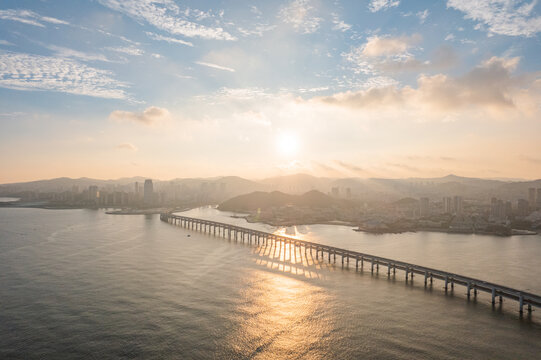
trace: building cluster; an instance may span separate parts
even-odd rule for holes
[[[144,183],[138,182],[122,185],[113,185],[109,184],[105,186],[91,185],[81,190],[75,185],[69,190],[60,189],[54,192],[27,191],[20,193],[21,200],[28,202],[46,202],[54,206],[81,207],[112,207],[145,208],[191,204],[204,204],[221,201],[228,197],[226,183],[207,183],[195,184],[191,186],[174,182],[160,182],[157,189],[152,179],[146,179]]]

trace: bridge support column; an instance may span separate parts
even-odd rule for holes
[[[454,278],[451,278],[451,288],[453,291],[454,287]]]
[[[375,272],[374,271],[374,259],[372,259],[371,262],[371,273]]]
[[[425,271],[424,282],[425,287],[427,286],[428,278],[428,273],[429,272]]]
[[[364,270],[364,258],[365,257],[361,256],[361,270]]]
[[[519,313],[522,314],[523,314],[523,296],[521,293],[519,296]]]
[[[470,298],[470,294],[471,286],[469,280],[467,283],[467,295],[468,299]]]
[[[334,264],[335,262],[336,264],[336,251],[333,251]]]
[[[474,284],[473,286],[474,294],[475,299],[477,296],[478,291],[477,290],[477,285]]]
[[[379,262],[380,261],[376,260],[376,272],[379,273]]]
[[[445,277],[445,291],[449,290],[448,289],[448,282],[449,280],[447,274]]]
[[[407,283],[408,280],[409,270],[410,269],[406,267],[405,272],[405,279]]]
[[[527,307],[527,310],[530,314],[532,311],[532,307],[530,303],[529,303]]]
[[[328,261],[330,264],[331,260],[331,253],[329,250],[328,255]]]
[[[356,270],[358,270],[359,260],[360,259],[356,258]]]
[[[492,291],[492,305],[495,305],[495,298],[496,296],[495,292],[495,288],[493,286]]]
[[[341,259],[342,267],[344,266],[344,254],[342,253]]]
[[[390,276],[391,266],[389,262],[387,265],[388,270],[387,268],[387,274],[389,278]]]

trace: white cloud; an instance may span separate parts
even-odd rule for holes
[[[516,1],[504,0],[479,0],[475,1],[467,0],[448,0],[447,6],[466,13],[464,17],[479,22],[476,28],[483,29],[486,25],[488,33],[495,34],[513,36],[523,36],[530,37],[541,31],[541,16],[535,16],[532,12],[537,1],[527,2],[520,0]]]
[[[400,2],[400,0],[371,0],[368,6],[369,10],[372,12],[377,12],[381,10],[386,10],[390,8],[399,6]]]
[[[349,30],[351,29],[351,25],[346,23],[342,20],[339,18],[338,14],[332,14],[333,19],[332,21],[334,25],[332,29],[335,30],[344,32]]]
[[[235,72],[235,69],[223,66],[217,64],[199,61],[195,61],[196,64],[208,67],[215,69],[232,72]]]
[[[133,46],[128,46],[130,47],[106,47],[107,50],[119,53],[135,56],[140,56],[145,53],[144,52],[143,50]]]
[[[45,27],[44,22],[53,24],[57,24],[68,25],[69,23],[65,21],[52,17],[42,16],[34,12],[29,10],[13,9],[8,9],[4,10],[0,10],[0,19],[21,22],[30,25],[41,27]]]
[[[443,74],[437,74],[432,76],[420,75],[417,79],[417,87],[392,85],[381,87],[371,87],[364,90],[343,92],[329,96],[316,98],[315,101],[352,108],[378,111],[383,110],[404,112],[412,111],[422,117],[429,117],[433,115],[451,114],[455,112],[476,111],[487,113],[495,117],[505,118],[509,115],[528,116],[538,116],[540,111],[539,102],[539,97],[541,90],[538,79],[535,74],[513,75],[520,58],[508,58],[492,57],[462,76],[454,77]]]
[[[152,53],[151,56],[157,59],[163,58],[161,57],[163,56],[157,53]]]
[[[111,72],[91,67],[71,59],[16,53],[0,53],[0,87],[21,90],[45,90],[112,99],[127,99],[128,97],[124,90],[127,85],[114,79]]]
[[[53,45],[46,45],[47,48],[55,52],[55,56],[66,58],[76,58],[85,61],[98,61],[109,62],[110,60],[105,57],[105,56],[101,54],[87,53],[67,48]]]
[[[165,41],[171,43],[189,46],[193,48],[193,43],[179,39],[161,35],[150,32],[145,32],[151,39],[159,41]]]
[[[167,109],[154,106],[146,108],[143,112],[139,113],[119,110],[116,110],[110,113],[109,119],[120,122],[132,122],[141,124],[149,126],[156,124],[165,120],[169,119],[170,115],[169,111]]]
[[[416,14],[419,19],[421,24],[423,24],[426,20],[428,17],[430,13],[429,13],[428,9],[423,10],[425,11],[421,11]]]
[[[5,40],[0,40],[0,45],[8,46],[12,46],[13,44]]]
[[[279,16],[283,22],[290,24],[295,30],[301,33],[308,34],[316,32],[318,30],[323,19],[315,15],[316,8],[310,4],[313,2],[310,0],[294,0],[281,9],[279,13]]]
[[[414,56],[409,53],[410,49],[422,40],[421,34],[414,34],[410,36],[401,36],[397,37],[385,36],[373,36],[367,39],[366,43],[358,47],[353,47],[349,52],[341,54],[345,59],[353,65],[353,70],[357,73],[372,74],[376,74],[383,63],[402,63],[414,60]]]
[[[117,144],[116,149],[121,150],[136,151],[138,150],[136,146],[130,143],[122,143],[118,145]]]
[[[98,0],[105,6],[139,20],[143,20],[159,29],[166,31],[172,34],[197,38],[223,40],[236,40],[236,38],[219,26],[213,27],[203,25],[186,19],[190,16],[199,21],[211,16],[209,14],[198,10],[187,9],[183,13],[178,6],[172,0]]]

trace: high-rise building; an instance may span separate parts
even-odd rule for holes
[[[88,197],[90,201],[95,201],[97,200],[99,196],[98,187],[94,185],[90,186],[89,187]]]
[[[337,187],[332,187],[331,192],[334,197],[338,197],[339,195],[339,188]]]
[[[539,210],[541,209],[541,188],[537,188],[536,206],[536,209]]]
[[[444,197],[443,200],[443,212],[446,214],[451,214],[453,209],[452,208],[452,201],[451,197]]]
[[[144,183],[144,199],[143,199],[145,204],[151,204],[153,201],[154,196],[153,193],[153,183],[151,179],[146,179]]]
[[[453,200],[454,200],[454,213],[458,216],[462,215],[463,213],[463,200],[461,196],[455,196]]]
[[[528,191],[528,199],[529,205],[531,210],[535,209],[536,203],[536,189],[534,188],[529,188]]]
[[[423,197],[421,198],[420,199],[420,211],[419,213],[420,217],[425,217],[429,215],[429,200],[427,197]]]
[[[135,190],[134,188],[136,196],[139,194],[139,183],[137,182],[135,182]]]
[[[529,204],[527,200],[523,199],[519,199],[517,203],[517,215],[520,216],[526,216],[530,213]]]

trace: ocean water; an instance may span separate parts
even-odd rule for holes
[[[75,358],[270,359],[347,359],[370,358],[397,359],[484,359],[488,358],[535,359],[541,355],[541,311],[519,317],[517,303],[507,300],[493,308],[486,293],[468,301],[461,286],[446,294],[437,280],[432,287],[424,288],[422,280],[405,283],[401,273],[388,279],[385,271],[375,275],[313,260],[297,250],[292,258],[276,249],[251,246],[187,230],[160,221],[158,215],[138,216],[107,215],[101,210],[55,210],[0,208],[0,358],[49,359]],[[354,232],[346,227],[317,225],[297,228],[298,237],[445,269],[541,293],[541,236],[503,238],[431,233],[396,234],[379,236]],[[234,219],[211,208],[189,210],[188,215],[219,219],[272,231],[284,231],[259,224],[246,224],[243,219]]]

